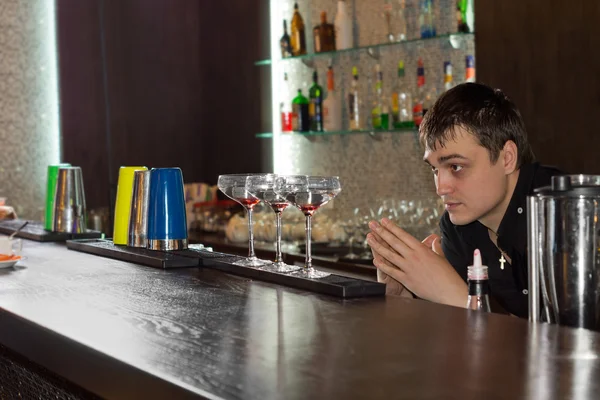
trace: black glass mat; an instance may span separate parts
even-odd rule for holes
[[[207,251],[196,245],[191,245],[188,250],[164,252],[114,245],[111,240],[101,239],[77,240],[66,241],[69,249],[157,268],[202,267],[217,269],[229,273],[254,279],[283,285],[317,293],[331,295],[343,298],[350,298],[385,295],[385,284],[334,275],[319,279],[310,279],[299,273],[285,274],[232,264],[245,258],[224,253]]]
[[[88,230],[84,233],[77,234],[45,231],[43,222],[30,220],[27,225],[14,236],[40,242],[57,242],[75,239],[89,239],[100,238],[102,237],[102,233],[98,231]],[[15,219],[17,220],[9,220],[0,222],[0,233],[9,235],[13,233],[27,221],[25,220]]]
[[[143,248],[137,248],[115,245],[111,240],[103,239],[84,239],[82,240],[71,240],[67,241],[67,248],[78,251],[92,254],[100,256],[162,269],[190,267],[196,267],[200,265],[200,260],[175,254],[171,252],[170,253],[150,250]]]
[[[296,272],[288,274],[231,264],[245,258],[226,254],[191,248],[187,250],[173,252],[176,254],[200,259],[200,266],[217,269],[230,273],[262,281],[270,282],[317,293],[331,295],[343,298],[352,298],[372,296],[385,296],[385,284],[336,275],[330,275],[324,278],[312,279],[303,276],[302,272]]]

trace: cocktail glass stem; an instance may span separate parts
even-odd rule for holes
[[[257,258],[256,257],[254,247],[253,227],[252,210],[253,209],[249,208],[247,210],[248,219],[249,239],[249,251],[248,258],[253,259]]]
[[[306,248],[305,269],[309,272],[312,268],[311,244],[312,224],[312,217],[309,213],[306,216]]]
[[[278,264],[283,263],[282,251],[281,247],[282,227],[282,213],[280,212],[276,212],[276,252],[275,263]]]

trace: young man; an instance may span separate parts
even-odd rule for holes
[[[528,142],[524,124],[517,108],[501,91],[474,82],[459,85],[443,94],[425,116],[420,128],[420,139],[425,149],[424,160],[432,169],[437,193],[443,200],[446,210],[440,222],[441,238],[433,234],[421,242],[388,220],[370,222],[371,232],[366,236],[373,252],[379,280],[388,284],[388,292],[401,291],[405,287],[418,297],[432,301],[465,308],[467,297],[467,266],[472,265],[474,249],[480,249],[484,263],[488,268],[491,296],[506,311],[520,317],[527,317],[528,310],[526,197],[536,188],[550,184],[551,176],[560,172],[533,162],[534,156]]]

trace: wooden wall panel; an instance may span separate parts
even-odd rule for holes
[[[86,178],[86,188],[97,183],[93,190],[86,189],[89,206],[108,205],[109,192],[114,200],[119,166],[140,164],[155,167],[180,166],[187,182],[201,181],[215,183],[218,175],[227,172],[260,171],[271,168],[261,160],[270,158],[270,146],[254,137],[261,129],[261,100],[271,87],[264,85],[265,77],[253,63],[264,55],[265,43],[261,35],[268,35],[268,20],[264,20],[266,0],[236,0],[225,2],[198,0],[59,0],[59,39],[61,51],[61,75],[63,82],[61,94],[64,146],[64,158],[83,167]],[[101,34],[99,14],[103,6],[109,117],[109,130],[105,129],[105,111],[102,81]],[[87,87],[72,81],[73,75],[80,80],[86,80]],[[110,132],[110,153],[107,149],[107,132]]]
[[[570,2],[555,0],[507,0],[497,1],[477,0],[476,5],[476,56],[477,80],[502,89],[516,102],[523,115],[534,150],[539,161],[558,166],[571,173],[600,173],[600,159],[597,155],[597,150],[600,146],[600,121],[597,117],[600,107],[600,3],[596,0],[581,0]]]
[[[60,116],[62,140],[62,160],[82,167],[88,208],[91,209],[107,205],[109,200],[109,184],[108,155],[106,138],[105,107],[102,80],[102,67],[99,34],[99,10],[95,0],[58,0],[57,5],[57,20],[59,63],[60,103]]]

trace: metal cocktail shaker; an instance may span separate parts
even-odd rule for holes
[[[529,319],[533,322],[541,321],[596,330],[600,330],[600,306],[599,302],[600,286],[600,176],[584,175],[562,175],[553,177],[551,186],[536,189],[535,194],[528,197],[528,241],[529,293]]]

